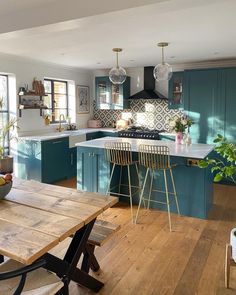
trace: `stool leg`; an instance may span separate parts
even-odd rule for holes
[[[229,288],[230,273],[230,269],[232,253],[232,246],[230,244],[226,244],[226,248],[225,265],[225,287],[228,288]]]
[[[168,188],[166,174],[166,170],[163,170],[164,176],[165,186],[166,194],[166,198],[168,213],[169,225],[170,233],[172,230],[171,223],[170,208],[169,201]]]
[[[120,171],[119,184],[119,195],[120,193],[121,184],[122,174],[122,166],[123,168],[122,164],[120,167]]]
[[[135,163],[136,172],[137,172],[138,181],[138,185],[139,189],[141,188],[140,184],[140,180],[139,175],[137,163]],[[146,207],[145,200],[143,198],[143,203],[145,209]]]
[[[147,178],[149,171],[150,168],[148,168],[146,172],[146,173],[143,185],[142,191],[141,193],[138,207],[135,220],[135,223],[137,223],[137,220],[141,204],[143,197],[144,191],[146,184]]]
[[[178,215],[180,215],[179,205],[178,202],[178,198],[177,197],[175,185],[173,176],[172,169],[170,169],[170,172],[172,183],[174,194],[176,204]]]
[[[154,171],[152,170],[150,170],[150,174],[151,180],[149,192],[148,200],[148,204],[147,208],[149,211],[150,203],[150,199],[152,191],[153,181],[154,175]]]
[[[108,185],[107,192],[106,190],[106,194],[107,196],[110,191],[110,186],[112,179],[115,167],[116,164],[113,164],[112,170]]]
[[[132,223],[134,223],[133,213],[132,200],[132,193],[131,186],[130,171],[130,165],[127,165],[128,175],[128,181],[129,193],[130,203],[131,211],[131,215]]]

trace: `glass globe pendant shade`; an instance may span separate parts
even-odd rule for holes
[[[113,67],[109,72],[109,77],[110,81],[114,84],[121,84],[125,82],[127,76],[126,72],[124,68],[117,66],[119,67]]]
[[[166,47],[170,44],[167,42],[161,42],[156,45],[160,47],[161,47],[162,53],[161,58],[162,56],[162,61],[160,64],[156,65],[153,72],[154,78],[158,81],[167,81],[171,79],[172,75],[172,68],[169,64],[164,62],[164,47]]]
[[[124,83],[126,79],[127,75],[125,69],[119,66],[118,58],[118,54],[123,50],[120,48],[113,48],[113,52],[117,53],[116,54],[116,67],[113,67],[109,72],[109,78],[112,83],[118,85]]]
[[[167,63],[164,63],[156,65],[153,71],[154,78],[158,81],[170,80],[172,76],[173,72],[172,71],[172,67]]]

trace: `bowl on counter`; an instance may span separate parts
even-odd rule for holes
[[[0,186],[0,200],[3,199],[4,199],[4,198],[10,191],[12,187],[12,181],[8,181],[10,182],[7,182],[3,185]]]

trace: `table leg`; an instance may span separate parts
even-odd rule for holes
[[[48,253],[41,257],[46,260],[46,264],[45,268],[51,271],[56,273],[60,277],[67,277],[68,284],[72,280],[76,282],[80,285],[85,287],[95,292],[97,292],[105,285],[98,280],[94,278],[84,271],[78,268],[77,269],[77,265],[82,253],[86,251],[86,247],[89,236],[95,221],[95,219],[76,232],[71,242],[63,260],[60,259]]]
[[[100,266],[96,258],[94,253],[95,247],[94,245],[88,244],[86,246],[86,250],[84,254],[84,257],[82,263],[82,270],[88,273],[90,268],[95,272],[99,270],[100,268]]]

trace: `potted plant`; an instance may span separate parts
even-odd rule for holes
[[[13,157],[8,155],[6,147],[7,147],[7,143],[11,141],[11,140],[17,136],[14,135],[14,131],[17,127],[16,124],[18,119],[14,118],[10,118],[5,124],[4,121],[4,116],[3,118],[4,113],[1,113],[0,122],[0,173],[12,173],[13,171]],[[4,105],[3,98],[0,98],[0,108],[2,111]]]
[[[215,138],[213,142],[217,144],[217,145],[214,149],[216,153],[221,157],[216,159],[211,159],[207,158],[206,160],[201,160],[199,163],[199,167],[202,168],[207,168],[209,165],[211,168],[211,172],[215,173],[214,179],[215,183],[220,181],[224,178],[229,180],[235,184],[236,184],[236,141],[232,142],[229,142],[226,137],[221,136],[223,135],[218,134],[216,138]]]
[[[184,133],[187,128],[189,133],[189,129],[192,125],[194,123],[188,116],[184,115],[181,117],[174,117],[169,119],[169,124],[171,131],[175,131],[176,133],[176,143],[181,144],[181,143],[183,139],[183,135]]]

